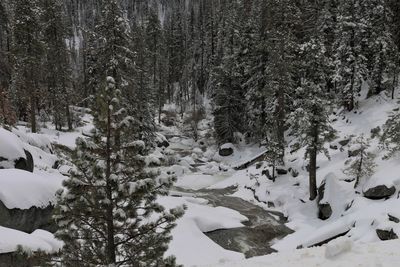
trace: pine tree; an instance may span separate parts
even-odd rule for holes
[[[399,66],[399,55],[391,29],[392,14],[385,0],[368,0],[365,5],[368,12],[368,27],[369,37],[368,48],[369,54],[370,88],[369,95],[378,94],[382,91],[396,87],[396,83],[399,73],[398,64]]]
[[[57,211],[55,217],[59,227],[56,236],[64,241],[65,245],[61,254],[63,265],[72,266],[174,266],[174,258],[162,259],[171,239],[170,232],[174,225],[174,221],[183,215],[183,208],[172,209],[168,212],[156,202],[157,196],[166,195],[173,182],[172,178],[163,179],[157,178],[150,172],[145,170],[145,143],[141,140],[134,140],[132,134],[135,130],[132,126],[133,119],[124,107],[121,97],[121,91],[116,88],[116,83],[112,77],[107,77],[105,88],[98,93],[93,109],[94,123],[95,127],[90,138],[81,138],[77,140],[77,148],[74,154],[73,161],[76,167],[70,178],[64,182],[65,192],[60,192]]]
[[[243,117],[244,107],[244,91],[241,85],[241,76],[237,72],[235,60],[234,56],[226,56],[223,60],[222,65],[216,69],[213,77],[215,86],[213,98],[214,105],[215,105],[213,113],[214,117],[214,126],[217,139],[220,144],[227,143],[235,143],[235,132],[243,132],[244,128]]]
[[[70,76],[71,75],[69,66],[68,53],[65,41],[69,35],[66,27],[66,23],[62,13],[63,10],[62,1],[58,0],[41,0],[42,9],[43,33],[43,40],[45,44],[46,59],[44,68],[45,70],[45,79],[47,84],[48,96],[50,102],[51,111],[56,129],[61,130],[65,123],[67,124],[69,130],[72,130],[72,120],[70,112],[70,103],[72,94]]]
[[[335,72],[333,80],[336,84],[338,90],[340,94],[340,98],[343,106],[349,111],[353,110],[356,105],[358,93],[360,92],[363,80],[365,80],[368,73],[366,54],[369,52],[365,49],[368,41],[366,36],[367,20],[366,10],[362,8],[361,0],[340,0],[338,7],[338,23],[334,45],[335,55]]]
[[[355,158],[345,163],[350,165],[342,171],[351,178],[355,180],[354,188],[357,188],[360,183],[361,179],[369,178],[373,174],[376,167],[374,160],[375,156],[372,153],[368,152],[369,147],[370,139],[367,139],[362,135],[356,139],[355,144],[357,147],[357,154]]]
[[[389,118],[384,125],[383,129],[383,133],[381,137],[380,141],[382,145],[389,153],[388,153],[387,157],[391,157],[392,156],[399,151],[400,151],[400,113],[399,111],[395,111],[390,114]]]
[[[29,113],[32,132],[37,132],[37,127],[36,116],[38,108],[38,101],[41,90],[41,85],[40,80],[41,74],[42,59],[44,52],[43,43],[41,42],[40,23],[39,16],[41,11],[38,0],[23,0],[14,2],[15,15],[14,20],[13,31],[12,54],[15,60],[11,87],[13,99],[16,105],[19,118],[24,118]]]
[[[309,159],[308,169],[309,173],[310,200],[314,200],[317,196],[317,176],[316,172],[317,168],[317,155],[322,151],[329,159],[328,151],[324,147],[325,142],[331,140],[334,136],[334,131],[330,124],[328,109],[329,103],[326,99],[326,90],[325,92],[326,81],[323,69],[325,59],[323,42],[316,30],[309,40],[301,46],[301,54],[304,61],[304,74],[301,85],[296,92],[295,111],[291,114],[292,124],[292,134],[297,137],[301,145],[306,147],[305,158]]]

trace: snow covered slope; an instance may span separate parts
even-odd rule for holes
[[[400,258],[400,254],[398,250],[400,246],[400,241],[396,240],[374,243],[356,244],[352,244],[344,240],[339,240],[341,241],[331,245],[298,250],[281,253],[276,253],[266,256],[253,258],[241,261],[220,263],[215,265],[205,265],[211,267],[270,267],[280,266],[285,267],[298,267],[302,266],[313,267],[321,266],[326,267],[346,267],[344,266],[354,267],[358,266],[363,267],[395,267],[399,266]]]

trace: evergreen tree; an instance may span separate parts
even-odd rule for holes
[[[237,72],[237,68],[235,58],[232,56],[226,56],[223,60],[222,66],[216,68],[213,79],[216,87],[214,89],[213,101],[215,106],[213,113],[214,117],[214,127],[217,139],[220,144],[227,143],[235,143],[235,132],[243,132],[244,128],[243,118],[244,104],[244,91],[241,85],[241,75]]]
[[[342,105],[349,111],[353,110],[356,105],[358,93],[360,92],[363,80],[365,80],[368,74],[367,61],[367,55],[368,51],[366,49],[368,41],[366,34],[367,22],[367,16],[366,11],[361,4],[362,0],[340,0],[338,7],[338,23],[334,45],[335,55],[335,68],[334,81],[339,92]]]
[[[13,100],[17,108],[18,117],[23,119],[29,114],[32,132],[36,132],[37,128],[36,115],[39,108],[37,104],[42,87],[40,82],[42,59],[44,52],[43,43],[41,42],[40,23],[39,16],[41,12],[38,0],[22,0],[14,2],[15,15],[14,20],[13,31],[12,54],[15,60],[12,81],[12,92]]]
[[[182,208],[165,211],[163,207],[156,203],[157,196],[166,195],[173,182],[172,178],[162,179],[145,170],[145,143],[141,140],[134,140],[132,134],[135,130],[132,126],[133,119],[124,107],[121,97],[121,91],[116,88],[116,83],[112,77],[107,77],[105,89],[99,92],[93,110],[95,127],[90,138],[81,138],[77,140],[77,148],[74,154],[73,161],[76,167],[70,178],[64,182],[65,192],[60,192],[57,211],[55,216],[59,229],[55,235],[66,243],[61,254],[63,263],[67,266],[174,266],[174,258],[163,258],[167,245],[171,238],[170,233],[176,219],[182,216],[183,212]]]
[[[376,166],[374,162],[374,155],[368,151],[369,147],[370,139],[367,139],[362,135],[357,138],[355,142],[357,150],[357,154],[355,158],[345,163],[350,165],[342,172],[351,178],[355,180],[354,188],[357,188],[360,183],[361,179],[365,178],[369,178],[373,173]]]
[[[400,111],[396,111],[391,113],[383,128],[383,133],[381,137],[381,143],[385,149],[389,152],[387,156],[388,157],[389,157],[400,151]]]
[[[70,75],[71,75],[69,67],[68,54],[65,41],[69,35],[66,26],[62,11],[62,1],[58,0],[41,0],[43,14],[42,12],[43,30],[43,38],[45,45],[46,59],[44,68],[45,70],[45,78],[47,85],[48,95],[51,111],[56,129],[61,130],[65,123],[67,123],[68,129],[72,131],[72,120],[69,107],[72,94],[70,79]]]
[[[317,155],[322,151],[329,159],[328,151],[324,147],[325,142],[331,140],[334,136],[334,131],[330,124],[328,109],[329,103],[326,99],[326,90],[325,92],[326,81],[323,70],[324,58],[325,60],[323,43],[318,34],[311,37],[309,41],[302,45],[301,54],[304,61],[304,66],[308,66],[304,71],[301,85],[297,90],[295,99],[295,111],[291,114],[292,122],[292,134],[297,137],[301,145],[306,147],[305,158],[309,159],[308,169],[309,173],[310,200],[314,200],[317,196],[317,176],[316,172],[317,168]]]

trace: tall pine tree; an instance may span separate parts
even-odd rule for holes
[[[132,126],[133,119],[124,108],[120,90],[116,88],[116,83],[112,77],[107,77],[106,85],[104,89],[98,92],[95,104],[93,106],[94,128],[91,137],[77,139],[77,148],[74,154],[73,161],[75,168],[70,178],[64,182],[65,191],[60,193],[57,211],[55,216],[59,229],[55,235],[66,243],[61,254],[63,263],[68,266],[174,266],[174,258],[162,258],[171,239],[170,232],[174,225],[174,221],[183,214],[183,209],[179,208],[167,211],[156,202],[157,196],[168,194],[168,190],[172,184],[173,178],[162,179],[145,170],[145,143],[141,140],[135,140],[132,134],[135,130]]]

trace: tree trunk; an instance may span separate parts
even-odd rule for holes
[[[107,106],[108,111],[107,112],[107,125],[106,156],[106,190],[107,198],[109,201],[106,212],[107,236],[107,244],[106,248],[107,264],[116,264],[116,258],[114,234],[114,227],[113,206],[112,187],[112,183],[110,179],[111,173],[111,123],[112,125],[111,118],[111,112],[109,108],[111,101]]]
[[[31,111],[30,109],[31,114],[30,115],[31,125],[31,129],[32,133],[36,133],[37,132],[36,115],[36,104],[35,93],[33,92],[30,97],[30,105]]]
[[[317,153],[315,148],[312,148],[309,153],[310,160],[309,161],[309,184],[310,196],[310,200],[314,200],[317,196],[316,174],[316,167],[317,157]]]
[[[317,179],[316,175],[317,165],[317,147],[319,135],[318,130],[318,126],[314,124],[312,131],[313,143],[310,148],[309,151],[309,159],[310,157],[309,164],[309,184],[310,196],[310,200],[314,200],[317,196]]]

